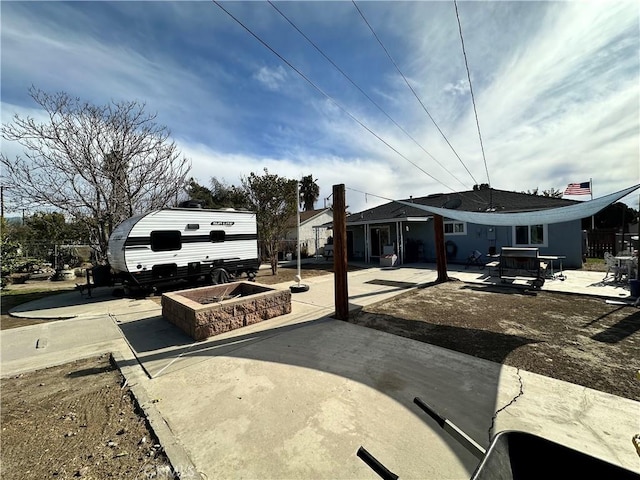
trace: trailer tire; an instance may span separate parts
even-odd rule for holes
[[[211,284],[221,284],[228,283],[230,278],[229,273],[225,269],[221,268],[217,268],[211,272],[210,277]]]

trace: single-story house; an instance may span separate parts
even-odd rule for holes
[[[380,206],[347,216],[347,254],[349,259],[378,265],[380,258],[391,251],[397,256],[397,264],[436,261],[433,214],[424,210],[395,202],[391,202]],[[500,253],[501,247],[538,247],[540,255],[551,255],[564,256],[563,267],[581,268],[583,256],[583,235],[580,219],[561,223],[513,226],[509,227],[474,224],[444,218],[445,245],[448,263],[464,263],[475,249],[485,255],[493,252]],[[498,212],[503,213],[536,211],[572,205],[580,202],[576,201],[494,189],[483,189],[445,194],[438,194],[404,200],[405,202],[472,212]]]
[[[323,246],[327,243],[332,234],[331,228],[317,228],[318,226],[333,222],[333,211],[329,208],[305,211],[300,212],[300,232],[301,252],[306,252],[308,256],[321,255]],[[295,256],[297,236],[297,220],[294,216],[287,224],[291,226],[285,235],[284,240],[287,245],[287,250]]]

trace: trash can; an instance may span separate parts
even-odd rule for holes
[[[640,280],[636,279],[631,279],[630,282],[630,294],[632,297],[636,297],[636,298],[640,296]]]

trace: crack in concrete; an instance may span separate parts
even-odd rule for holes
[[[519,391],[508,403],[497,410],[492,417],[491,424],[488,431],[489,443],[491,443],[492,438],[492,434],[498,414],[502,411],[506,410],[510,406],[515,403],[518,399],[520,397],[524,394],[524,387],[522,378],[520,374],[520,369],[517,367],[516,372],[519,383]]]

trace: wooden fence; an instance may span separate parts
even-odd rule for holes
[[[618,247],[616,243],[616,234],[615,230],[595,230],[587,232],[588,244],[588,257],[593,258],[604,258],[604,253],[608,252],[614,255],[617,253]]]

